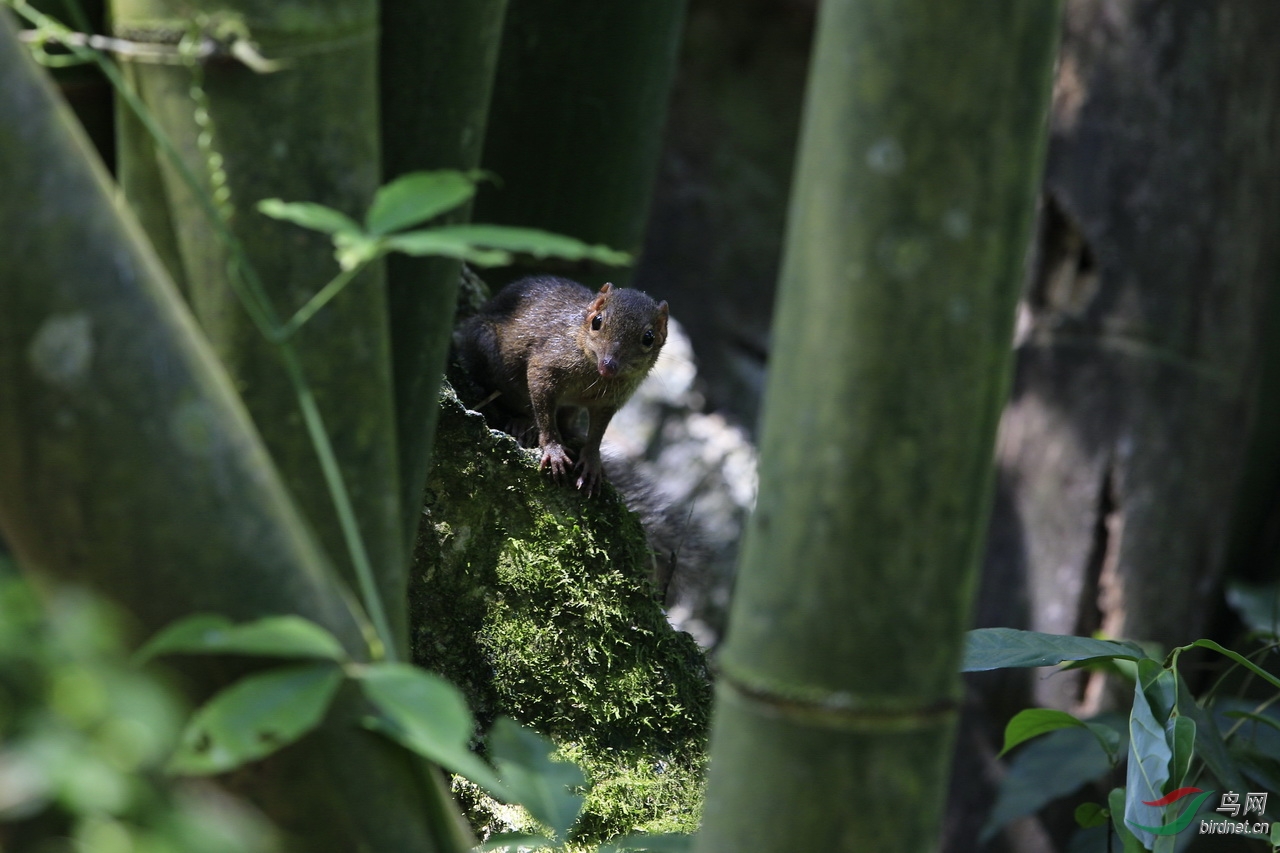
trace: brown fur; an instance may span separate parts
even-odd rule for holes
[[[491,419],[533,420],[542,452],[541,465],[559,481],[576,470],[576,487],[594,495],[601,481],[600,441],[613,414],[625,403],[651,369],[667,337],[668,306],[639,291],[604,285],[598,293],[565,278],[538,276],[518,280],[505,287],[459,328],[454,340],[460,365],[480,387],[499,395],[485,413]],[[590,423],[575,465],[564,444],[578,411],[586,409]]]

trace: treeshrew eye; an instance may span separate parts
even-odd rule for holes
[[[655,340],[655,335],[653,330],[646,330],[642,337],[642,342],[643,346],[648,347],[652,346]]]
[[[602,326],[603,319],[601,314],[596,314],[591,321],[591,329],[594,331],[599,331]]]

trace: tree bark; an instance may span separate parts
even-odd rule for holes
[[[749,526],[718,682],[708,799],[698,851],[926,850],[935,848],[960,690],[957,670],[985,526],[991,479],[990,456],[1010,363],[1008,342],[1044,150],[1044,122],[1056,39],[1057,3],[974,0],[941,6],[922,0],[835,0],[821,7],[780,289],[775,350],[763,419],[759,503]]]
[[[1017,376],[998,450],[1003,507],[994,519],[982,621],[1068,634],[1098,632],[1171,646],[1204,635],[1213,611],[1204,605],[1222,576],[1258,401],[1258,382],[1280,259],[1274,228],[1280,220],[1280,71],[1270,48],[1280,36],[1280,8],[1265,0],[1219,5],[1177,2],[1074,0],[1068,4],[1062,58],[1055,91],[1039,250],[1020,315]],[[1035,696],[1042,703],[1091,713],[1104,701],[1101,678],[1080,674],[1036,681]],[[1274,468],[1256,475],[1252,487],[1274,495]]]

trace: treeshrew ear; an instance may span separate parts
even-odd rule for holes
[[[612,288],[612,283],[605,283],[598,292],[602,295],[609,293]]]
[[[665,340],[667,333],[669,311],[668,303],[664,300],[658,304],[658,319],[655,325]]]
[[[606,284],[599,294],[590,305],[587,312],[587,320],[590,321],[597,314],[603,310],[607,297],[607,293],[611,285]]]

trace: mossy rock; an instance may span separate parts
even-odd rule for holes
[[[490,430],[480,415],[467,411],[446,386],[410,586],[412,644],[416,662],[451,679],[465,691],[483,728],[503,713],[554,739],[565,756],[582,764],[594,786],[576,833],[585,841],[633,831],[691,831],[697,826],[711,693],[704,657],[690,636],[671,629],[656,599],[649,579],[654,564],[640,524],[611,487],[592,498],[553,481],[537,468],[537,452],[521,448],[510,436]],[[511,821],[473,800],[471,813],[510,827]]]

